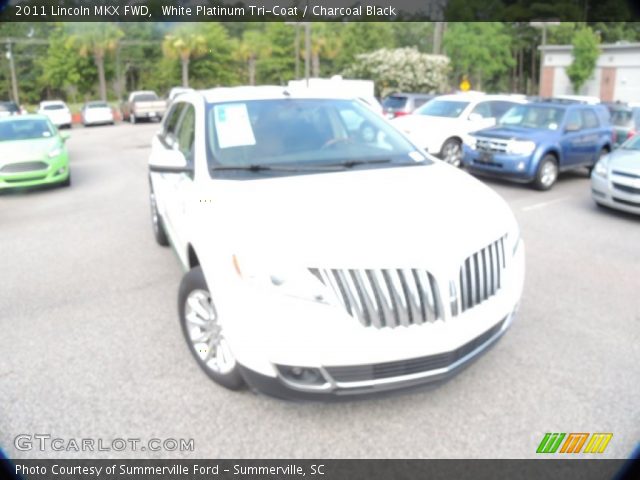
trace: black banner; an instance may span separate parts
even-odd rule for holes
[[[203,480],[208,479],[231,480],[255,479],[290,480],[297,479],[340,480],[416,480],[422,479],[437,480],[601,480],[628,480],[640,478],[638,465],[620,460],[573,459],[569,460],[544,459],[538,460],[210,460],[114,460],[0,460],[0,477],[33,480],[82,480],[99,479],[103,480],[166,479]]]
[[[457,21],[580,21],[597,22],[632,21],[640,19],[640,3],[635,0],[345,0],[238,0],[234,1],[206,0],[110,0],[98,2],[87,0],[0,0],[0,21],[40,22],[45,21],[109,21],[130,22],[153,21],[181,22],[204,21],[306,21]]]

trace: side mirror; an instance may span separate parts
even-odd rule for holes
[[[188,164],[184,155],[178,150],[168,149],[164,149],[155,153],[150,157],[149,165],[151,172],[168,173],[187,173],[191,171],[191,169]]]
[[[575,132],[580,130],[580,126],[578,124],[574,123],[571,123],[566,125],[565,130],[567,132]]]
[[[62,141],[65,142],[70,138],[70,133],[66,132],[60,132],[59,134]]]

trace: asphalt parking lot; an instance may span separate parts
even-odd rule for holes
[[[220,388],[206,378],[191,357],[181,335],[176,312],[176,294],[182,272],[173,253],[154,244],[148,213],[146,164],[151,137],[158,124],[120,125],[113,127],[73,128],[69,142],[73,183],[70,188],[0,194],[0,246],[2,253],[0,288],[0,447],[12,458],[56,457],[283,458],[513,458],[532,457],[545,432],[613,432],[613,437],[604,456],[626,458],[640,440],[640,218],[597,208],[591,200],[587,173],[565,174],[551,192],[540,193],[523,186],[487,180],[510,204],[519,221],[527,249],[526,285],[518,318],[498,344],[458,376],[435,388],[374,399],[333,404],[295,404],[275,400],[248,392],[233,393]],[[64,438],[194,438],[194,452],[24,452],[14,448],[15,435],[42,433]]]

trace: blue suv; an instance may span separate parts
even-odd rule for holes
[[[613,149],[613,129],[608,111],[605,106],[546,101],[513,106],[500,120],[496,126],[472,133],[465,141],[464,152],[464,163],[468,170],[474,173],[499,177],[524,183],[531,183],[540,190],[549,190],[557,179],[559,172],[582,167],[592,168],[599,159]]]

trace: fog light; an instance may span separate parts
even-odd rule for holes
[[[517,168],[520,172],[521,171],[525,169],[525,162],[521,161],[517,164]]]
[[[284,380],[296,386],[303,387],[320,387],[329,384],[320,369],[316,368],[293,366],[277,366],[278,371]]]
[[[62,167],[60,168],[56,171],[56,175],[60,175],[64,173],[65,173],[66,169],[66,167]]]

